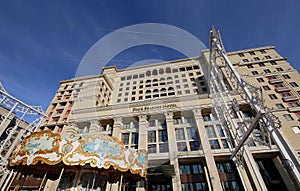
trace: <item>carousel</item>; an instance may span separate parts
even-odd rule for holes
[[[50,131],[39,131],[31,134],[23,140],[21,144],[17,146],[8,166],[18,173],[33,175],[39,179],[39,190],[100,190],[105,190],[113,185],[117,184],[120,189],[127,185],[134,184],[138,181],[142,180],[146,177],[147,161],[147,152],[144,150],[138,150],[130,148],[126,148],[118,139],[112,136],[104,135],[96,135],[76,136],[72,135],[63,137]],[[19,181],[15,177],[10,186],[11,189],[26,188],[29,183],[25,180]]]

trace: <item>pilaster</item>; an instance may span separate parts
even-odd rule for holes
[[[203,120],[200,109],[195,109],[197,110],[193,110],[195,121],[196,122],[200,138],[202,148],[203,148],[205,159],[208,171],[209,179],[207,180],[208,184],[211,184],[212,188],[212,190],[223,190],[219,176],[217,167],[211,150],[209,141],[205,130],[205,126]]]
[[[172,177],[172,184],[173,190],[181,191],[182,190],[181,185],[180,174],[179,167],[179,163],[177,154],[178,152],[177,150],[176,137],[174,125],[173,114],[173,112],[168,112],[166,113],[165,114],[167,127],[168,139],[169,152],[170,164],[173,165],[175,174],[176,175]]]

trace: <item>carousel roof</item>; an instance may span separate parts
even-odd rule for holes
[[[21,144],[17,146],[9,164],[12,167],[17,167],[25,170],[27,165],[31,167],[35,166],[40,168],[42,166],[62,166],[58,163],[62,163],[67,166],[81,166],[90,165],[91,167],[95,167],[106,170],[113,169],[117,170],[121,172],[126,172],[130,171],[130,173],[138,175],[142,177],[146,177],[147,161],[147,154],[146,150],[137,150],[130,148],[126,148],[116,137],[100,134],[101,135],[73,136],[67,136],[63,138],[58,134],[53,133],[49,131],[42,131],[38,132],[34,132],[24,139]]]

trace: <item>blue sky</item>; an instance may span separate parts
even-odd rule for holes
[[[71,0],[60,1],[20,0],[0,0],[0,80],[11,94],[31,105],[42,105],[45,110],[59,85],[59,80],[68,79],[75,76],[80,61],[93,44],[106,35],[118,29],[131,25],[143,23],[159,23],[171,25],[182,29],[194,35],[208,47],[210,29],[212,24],[220,29],[226,49],[230,51],[268,45],[275,45],[280,54],[288,58],[289,62],[299,71],[300,51],[299,45],[300,23],[300,0],[267,0],[263,1],[259,0],[244,1],[188,0],[184,1],[174,0],[154,0],[150,1],[134,0],[98,0],[83,1]],[[121,67],[146,59],[167,60],[182,58],[183,55],[175,51],[161,46],[147,45],[130,48],[115,57],[111,62]]]

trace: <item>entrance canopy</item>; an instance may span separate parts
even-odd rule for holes
[[[108,135],[101,135],[73,136],[67,136],[63,138],[58,134],[53,133],[49,131],[42,131],[38,132],[34,132],[23,140],[21,144],[17,146],[15,152],[10,161],[10,166],[20,169],[26,170],[26,166],[29,166],[28,170],[33,167],[47,166],[47,169],[63,167],[58,163],[63,163],[63,166],[85,166],[87,165],[107,171],[111,171],[112,169],[119,172],[125,172],[138,175],[141,177],[146,177],[146,173],[148,157],[146,150],[140,150],[136,151],[135,149],[127,148],[116,138]]]

